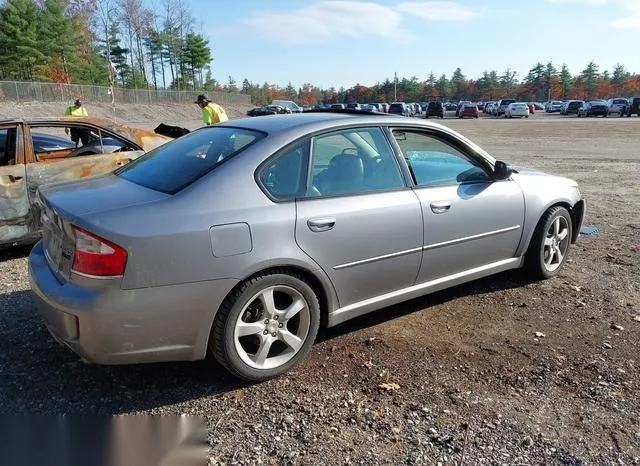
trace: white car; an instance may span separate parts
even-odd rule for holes
[[[511,118],[516,117],[523,117],[528,118],[530,113],[529,107],[526,103],[520,102],[516,102],[508,105],[505,111],[505,117]]]

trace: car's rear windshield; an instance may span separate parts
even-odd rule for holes
[[[389,109],[392,111],[404,110],[403,109],[403,104],[391,104]]]
[[[515,102],[515,100],[511,99],[504,99],[501,101],[501,105],[508,105]]]
[[[625,99],[614,99],[612,103],[615,104],[627,104],[627,100]]]
[[[225,161],[235,156],[257,141],[263,138],[266,134],[246,129],[219,126],[215,126],[194,132],[159,147],[115,171],[116,175],[136,184],[158,191],[169,194],[175,194],[214,169]]]

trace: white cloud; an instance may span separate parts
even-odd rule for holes
[[[408,40],[408,34],[401,29],[402,16],[392,8],[370,2],[340,0],[338,1],[321,1],[310,6],[291,11],[283,11],[259,14],[245,21],[254,31],[272,39],[294,43],[313,43],[322,42],[342,37],[378,36],[400,41]]]
[[[625,16],[611,22],[611,25],[616,28],[627,28],[640,29],[640,0],[624,0],[620,3],[622,3],[623,7],[626,12]]]
[[[260,13],[242,22],[254,33],[277,41],[299,44],[319,43],[341,38],[380,37],[399,42],[411,41],[412,35],[401,25],[405,14],[414,15],[429,21],[467,21],[478,15],[465,6],[452,1],[425,1],[403,2],[396,6],[387,6],[371,1],[337,0],[324,0],[296,10]]]
[[[463,5],[452,1],[425,1],[421,2],[408,2],[398,5],[397,10],[403,12],[408,13],[429,21],[468,21],[478,16],[478,13]]]

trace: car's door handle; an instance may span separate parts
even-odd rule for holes
[[[441,201],[439,202],[432,202],[430,205],[431,210],[436,214],[440,214],[445,213],[449,211],[451,206],[451,203],[447,201]]]
[[[19,176],[11,175],[3,175],[2,178],[3,179],[5,180],[5,184],[14,183],[18,181],[23,179],[23,177],[18,175]]]
[[[310,230],[316,232],[321,232],[330,230],[334,228],[336,222],[335,218],[319,218],[315,219],[310,219],[306,222]]]

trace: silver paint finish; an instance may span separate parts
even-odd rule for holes
[[[413,283],[418,272],[421,258],[420,250],[422,239],[422,217],[418,200],[411,189],[393,192],[297,201],[296,240],[301,249],[319,264],[329,277],[336,289],[340,305],[344,306],[369,297],[374,289],[378,295],[402,288]],[[318,232],[308,226],[309,219],[328,217],[329,213],[335,220],[335,226],[329,230]],[[371,261],[370,258],[385,256],[384,260]],[[355,262],[356,266],[344,267]],[[407,250],[415,252],[406,255]]]
[[[251,236],[250,227],[246,222],[237,223],[222,225],[216,225],[210,228],[210,233],[213,255],[216,257],[226,257],[249,253],[253,248]]]
[[[66,341],[63,334],[55,337],[88,360],[107,363],[140,362],[203,358],[213,319],[223,300],[238,283],[257,273],[274,268],[291,267],[314,278],[330,326],[356,316],[421,295],[522,265],[525,251],[540,217],[551,206],[560,202],[570,209],[582,200],[574,181],[520,170],[508,181],[428,188],[408,187],[392,192],[297,200],[277,203],[267,198],[254,179],[254,170],[269,157],[297,139],[348,127],[377,125],[428,130],[456,142],[462,152],[474,154],[492,167],[496,160],[473,143],[446,127],[427,121],[399,117],[316,114],[301,114],[234,120],[222,124],[264,131],[269,135],[175,195],[166,195],[131,183],[113,175],[43,187],[40,194],[63,219],[65,225],[76,224],[125,248],[129,254],[124,277],[112,280],[94,280],[73,274],[67,277],[56,275],[47,263],[40,243],[30,255],[30,273],[39,311],[51,322],[60,311],[78,317],[81,333],[77,341]],[[224,225],[248,225],[251,243],[249,250],[246,227],[238,227],[238,239],[217,228]],[[219,238],[223,255],[217,256]],[[210,127],[198,131],[216,131]]]
[[[522,235],[522,228],[512,228],[523,224],[525,207],[522,194],[517,184],[511,181],[481,182],[451,186],[415,189],[421,202],[424,219],[424,249],[421,269],[417,282],[423,282],[457,273],[487,264],[515,257]],[[444,201],[452,205],[446,213],[436,214],[432,212],[431,203]]]

